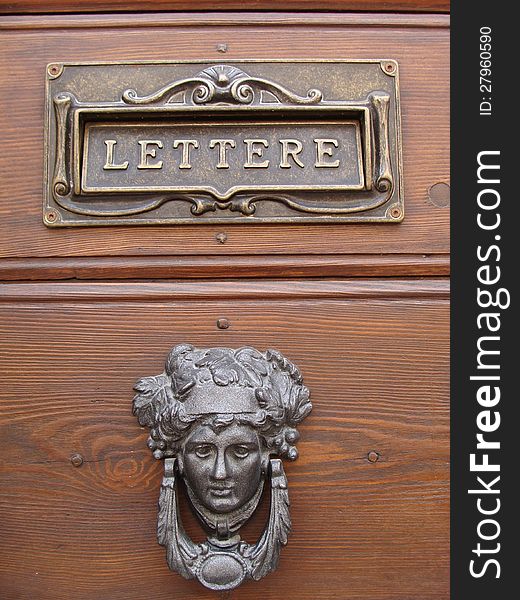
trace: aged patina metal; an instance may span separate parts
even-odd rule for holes
[[[48,226],[244,222],[274,222],[401,221],[404,215],[402,185],[398,66],[394,60],[339,61],[234,61],[228,65],[197,62],[83,65],[55,63],[47,67],[46,175],[44,221]]]
[[[166,557],[169,567],[187,579],[197,579],[206,587],[215,590],[231,590],[247,579],[258,580],[277,568],[281,546],[286,544],[291,525],[287,481],[280,458],[296,459],[299,434],[296,427],[312,411],[308,390],[297,367],[279,352],[272,350],[261,353],[250,347],[232,349],[219,347],[200,349],[185,344],[174,347],[167,358],[164,373],[137,381],[133,409],[141,425],[151,428],[148,444],[155,458],[164,460],[164,475],[160,492],[157,536],[158,542],[166,548]],[[192,509],[209,535],[204,543],[195,543],[186,535],[179,518],[177,481],[183,479]],[[254,545],[240,539],[240,529],[258,507],[266,481],[270,489],[270,516],[264,532]]]

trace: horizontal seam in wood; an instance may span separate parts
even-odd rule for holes
[[[237,278],[247,272],[246,278],[265,279],[281,278],[292,279],[306,277],[348,278],[381,277],[405,278],[417,276],[444,277],[450,274],[449,254],[427,255],[332,255],[231,255],[160,256],[84,256],[72,257],[14,258],[0,259],[0,281],[82,281],[162,279],[172,279],[183,280]]]
[[[113,13],[80,14],[75,18],[68,15],[48,15],[53,21],[44,23],[28,16],[5,16],[0,23],[0,30],[33,29],[49,29],[64,28],[85,29],[173,27],[198,27],[202,28],[219,27],[301,27],[317,26],[322,27],[375,27],[386,28],[390,27],[409,28],[449,28],[450,15],[439,13],[346,13],[337,12],[307,13],[296,19],[293,13],[242,13],[232,12],[230,13],[201,13],[195,18],[193,14],[181,13],[165,13],[158,17],[153,13],[128,13],[126,19]],[[266,16],[272,17],[272,21],[265,21]],[[135,20],[127,18],[136,16]],[[154,18],[147,20],[152,14]]]

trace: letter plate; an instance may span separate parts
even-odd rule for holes
[[[52,64],[47,66],[44,224],[51,226],[257,222],[400,222],[404,215],[402,191],[398,65],[394,60],[320,61],[236,61],[226,64],[203,62],[80,65],[76,64]]]

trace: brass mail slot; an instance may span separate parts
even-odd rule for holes
[[[229,64],[181,63],[78,65],[48,65],[47,70],[46,179],[43,222],[49,226],[239,222],[277,222],[400,221],[404,217],[401,174],[398,66],[391,60],[358,61],[252,61]]]
[[[344,190],[364,189],[360,126],[357,121],[338,123],[240,123],[124,124],[88,124],[85,129],[81,188],[82,192],[141,191],[162,191],[197,192],[204,191],[220,200],[225,200],[240,191],[291,189]],[[308,170],[312,170],[312,182],[309,182]]]

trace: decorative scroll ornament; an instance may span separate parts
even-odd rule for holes
[[[231,590],[247,579],[259,580],[277,567],[281,547],[286,544],[291,525],[287,481],[280,457],[296,460],[298,453],[295,445],[299,438],[296,426],[312,411],[308,391],[296,366],[274,349],[263,354],[251,347],[197,349],[188,345],[178,345],[169,353],[164,372],[158,376],[146,377],[137,382],[133,407],[140,424],[151,428],[148,444],[157,459],[164,459],[164,476],[159,497],[158,542],[165,547],[168,566],[187,579],[195,578],[206,587],[215,590]],[[239,531],[258,506],[266,479],[269,483],[271,501],[269,521],[260,539],[253,545],[240,539]],[[181,524],[178,507],[178,478],[183,478],[192,508],[209,535],[205,542],[197,544],[188,537]]]
[[[149,95],[140,97],[135,89],[127,89],[122,96],[122,100],[131,105],[162,104],[179,104],[178,95],[183,94],[184,103],[198,105],[224,102],[230,104],[243,104],[262,103],[262,92],[269,92],[277,101],[297,105],[309,105],[318,104],[323,98],[322,92],[317,89],[310,89],[305,96],[300,96],[281,85],[266,79],[251,76],[236,67],[225,65],[216,65],[203,70],[194,77],[176,81]]]

